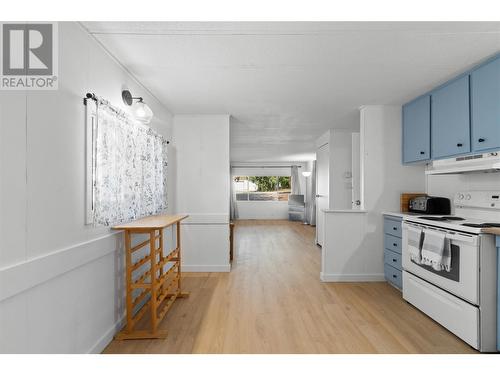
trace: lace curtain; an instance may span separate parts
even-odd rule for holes
[[[302,194],[301,193],[299,178],[298,170],[298,166],[294,165],[295,166],[291,166],[291,187],[292,189],[291,194],[298,195]]]
[[[125,114],[118,111],[106,104],[99,104],[97,108],[97,125],[95,143],[94,197],[94,223],[106,226],[130,221],[145,216],[159,214],[167,208],[167,188],[166,183],[167,153],[166,140],[150,128],[133,120]]]

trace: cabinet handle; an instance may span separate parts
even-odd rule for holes
[[[457,143],[457,147],[461,147],[464,145],[461,143]]]
[[[425,154],[425,151],[420,151],[420,154],[423,155]]]
[[[485,141],[485,139],[483,138],[479,138],[478,141],[479,142],[481,143]]]
[[[396,231],[397,229],[397,227],[393,227],[393,230]]]
[[[393,243],[393,246],[396,247],[398,245],[395,243]]]
[[[391,259],[394,261],[392,262],[397,262],[397,259],[393,259],[395,258]]]
[[[393,278],[397,278],[397,275],[392,275]]]

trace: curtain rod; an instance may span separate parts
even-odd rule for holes
[[[83,99],[84,105],[87,105],[88,100],[92,100],[96,102],[97,105],[104,105],[117,115],[120,116],[124,117],[127,121],[130,121],[130,117],[127,112],[126,112],[119,108],[113,105],[107,100],[101,97],[97,96],[93,93],[87,93]],[[154,130],[151,127],[144,124],[140,124],[143,126],[147,128],[152,130],[160,136],[165,140],[167,144],[170,144],[170,141],[165,139],[164,137]]]
[[[113,105],[107,100],[103,98],[97,96],[93,93],[87,93],[85,97],[84,99],[83,97],[84,105],[87,105],[87,100],[92,100],[96,102],[97,104],[101,105],[101,104],[106,106],[112,111],[118,115],[121,116],[126,117],[124,118],[129,119],[129,115],[124,111],[117,107]]]
[[[252,165],[246,166],[236,166],[232,165],[231,168],[290,168],[295,166],[296,167],[300,168],[303,166],[298,165],[294,165],[276,166],[258,166]]]

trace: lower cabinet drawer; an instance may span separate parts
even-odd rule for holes
[[[384,245],[385,249],[386,249],[396,252],[400,254],[402,253],[402,239],[391,235],[385,234],[384,241]]]
[[[402,254],[398,253],[385,249],[384,252],[384,263],[393,267],[401,271],[402,269]]]
[[[392,235],[398,237],[402,237],[402,223],[401,219],[396,219],[390,218],[386,216],[385,218],[384,216],[384,233]]]
[[[384,264],[384,272],[386,280],[400,289],[402,288],[402,272],[399,270],[387,264]]]
[[[473,347],[479,350],[479,309],[472,305],[450,294],[409,273],[404,270],[403,275],[404,288],[403,291],[403,298],[410,303]]]

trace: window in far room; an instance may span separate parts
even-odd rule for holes
[[[237,201],[288,201],[288,197],[291,192],[291,176],[235,176],[233,180]]]

